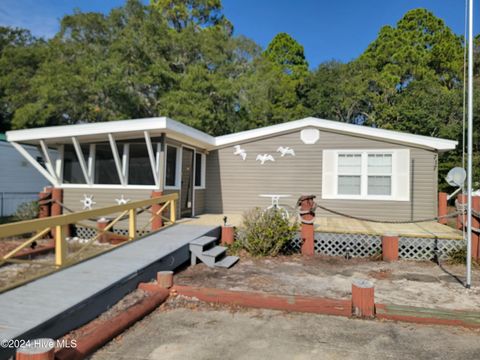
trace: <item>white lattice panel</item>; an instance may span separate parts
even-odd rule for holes
[[[380,237],[372,235],[362,234],[350,234],[328,233],[315,233],[315,252],[321,254],[333,256],[346,256],[348,255],[352,257],[369,257],[381,252],[381,242]]]
[[[97,231],[94,229],[89,228],[80,226],[75,226],[75,236],[81,239],[90,239],[95,236],[97,235]],[[128,234],[128,230],[126,229],[113,229],[113,233],[114,233],[127,236]],[[142,230],[144,231],[137,231],[137,237],[139,237],[147,235],[151,231],[147,230]]]
[[[314,242],[315,253],[332,256],[346,256],[348,251],[349,256],[356,257],[368,257],[382,253],[381,237],[373,235],[359,234],[321,233],[317,232],[315,235],[315,244]],[[417,238],[401,237],[399,240],[399,257],[403,259],[416,260],[431,260],[435,258],[436,253],[440,259],[447,259],[450,252],[464,247],[464,242],[457,240],[439,239]],[[301,248],[301,240],[299,235],[292,240],[288,246],[288,251],[295,252],[300,252]]]
[[[440,239],[418,238],[413,238],[401,237],[399,240],[399,257],[404,259],[423,260],[434,260],[437,254],[440,259],[447,259],[450,251],[460,249],[463,245],[463,241],[456,240]]]

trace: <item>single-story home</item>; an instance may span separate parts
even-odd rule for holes
[[[455,141],[321,119],[311,117],[256,129],[215,137],[168,118],[160,117],[7,131],[7,139],[53,186],[64,188],[64,204],[73,210],[114,205],[123,201],[146,199],[154,191],[179,193],[179,217],[189,217],[206,213],[228,214],[239,213],[256,206],[267,207],[272,199],[260,196],[269,194],[290,195],[281,201],[293,207],[300,194],[316,194],[318,203],[330,208],[353,215],[385,220],[407,220],[437,216],[437,194],[438,156],[458,146]],[[28,145],[39,146],[43,151],[44,168],[23,148]],[[316,215],[330,215],[322,212]]]

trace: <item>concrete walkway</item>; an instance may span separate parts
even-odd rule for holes
[[[140,281],[150,281],[159,270],[172,270],[189,260],[188,243],[194,239],[207,234],[218,237],[220,229],[216,226],[177,224],[104,254],[47,276],[0,295],[0,339],[25,339],[41,337],[58,338],[68,331],[93,319],[136,287]],[[13,349],[0,348],[0,359],[7,358]]]

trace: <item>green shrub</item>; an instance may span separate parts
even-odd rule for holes
[[[243,216],[243,223],[238,233],[238,240],[244,249],[254,256],[276,256],[284,249],[286,244],[294,238],[298,229],[298,225],[296,222],[292,223],[287,219],[286,220],[280,211],[272,209],[266,211],[256,208],[246,212]]]
[[[467,246],[465,245],[460,248],[452,250],[448,253],[448,258],[447,262],[450,264],[455,265],[460,265],[466,264],[467,254]],[[472,264],[476,266],[477,264],[473,258],[472,259]]]
[[[26,220],[34,219],[38,217],[39,209],[39,205],[37,201],[33,201],[31,202],[25,202],[21,204],[18,206],[14,215],[15,220],[19,221]]]

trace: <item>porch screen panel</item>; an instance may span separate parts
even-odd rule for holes
[[[73,145],[67,144],[64,146],[63,173],[63,182],[67,184],[85,184],[85,178],[81,168],[80,163],[77,156]],[[85,159],[88,159],[89,150],[89,146],[82,144],[81,149]]]
[[[202,180],[202,176],[203,168],[204,165],[202,161],[203,158],[201,153],[196,153],[195,168],[195,187],[196,185],[198,187],[203,186]]]
[[[168,146],[167,147],[166,165],[165,184],[167,186],[171,186],[173,187],[177,185],[177,153],[178,149],[176,147]]]
[[[120,184],[120,181],[115,163],[110,145],[111,144],[105,143],[96,145],[95,169],[94,184]],[[121,145],[119,146],[117,145],[119,153],[122,154],[123,146]]]
[[[145,144],[134,144],[129,144],[129,161],[128,180],[128,184],[133,185],[154,185],[154,179],[147,149]]]

